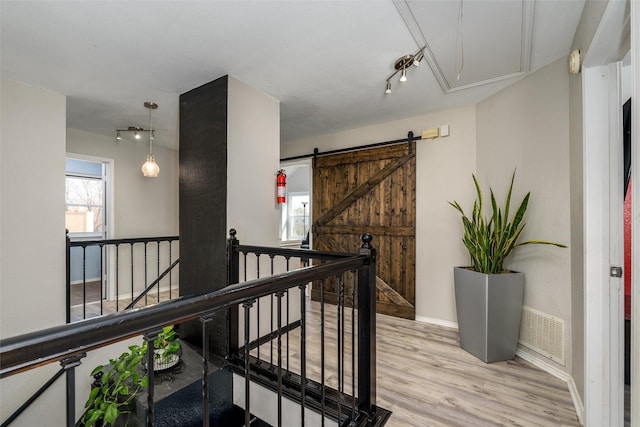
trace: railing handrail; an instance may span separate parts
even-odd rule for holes
[[[174,241],[179,240],[179,236],[161,236],[159,237],[147,237],[131,238],[113,239],[91,240],[70,240],[70,246],[73,247],[115,245],[124,244],[147,243],[155,242]]]
[[[125,308],[125,310],[131,309],[147,295],[166,275],[170,273],[175,266],[179,263],[180,259],[178,258],[166,269],[150,284],[130,303]]]
[[[249,253],[263,255],[274,255],[292,258],[306,258],[330,260],[336,260],[356,256],[359,254],[355,253],[345,253],[313,250],[307,249],[298,249],[290,248],[272,247],[249,245],[237,245],[233,248],[240,253]]]
[[[367,255],[356,255],[351,257],[237,284],[206,294],[180,298],[155,305],[58,326],[0,340],[0,358],[2,362],[0,369],[0,378],[2,378],[81,353],[129,338],[160,329],[167,325],[181,323],[201,317],[223,308],[285,290],[316,279],[355,269],[369,263]]]

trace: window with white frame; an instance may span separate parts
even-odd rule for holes
[[[67,169],[65,177],[65,227],[69,230],[70,236],[86,238],[103,238],[105,234],[105,216],[106,196],[105,192],[106,182],[103,163],[71,159],[67,159]]]
[[[296,193],[287,193],[287,202],[281,205],[281,241],[299,241],[304,240],[310,227],[309,220],[309,192],[298,192]]]

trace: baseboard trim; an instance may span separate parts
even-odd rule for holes
[[[434,324],[434,325],[446,327],[451,328],[458,330],[458,324],[455,322],[448,321],[440,319],[433,318],[422,316],[416,315],[415,320],[422,323]]]
[[[519,345],[516,351],[516,355],[526,361],[550,374],[566,383],[571,396],[578,419],[581,425],[584,425],[584,406],[578,391],[574,380],[572,376],[549,363],[544,357],[539,355],[531,350]]]
[[[81,284],[84,282],[88,283],[100,281],[101,280],[100,277],[96,277],[94,278],[88,278],[83,281],[84,280],[78,280],[72,281],[71,280],[70,285],[76,285]]]
[[[122,291],[118,297],[118,301],[125,300],[131,300],[131,293],[130,291],[127,293],[122,293]],[[164,292],[169,291],[169,287],[170,286],[166,285],[165,286],[161,286],[159,290],[160,292]],[[175,283],[171,285],[171,290],[174,290],[179,289],[179,285]],[[143,290],[134,290],[134,297],[137,297],[142,291]],[[158,291],[156,290],[152,290],[148,295],[152,296],[154,294]],[[115,299],[112,300],[115,301]]]

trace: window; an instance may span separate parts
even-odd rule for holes
[[[65,182],[65,225],[71,235],[78,237],[103,238],[105,230],[105,186],[104,167],[102,163],[67,159],[67,164]]]
[[[310,226],[309,221],[309,192],[303,192],[299,193],[287,193],[287,202],[281,206],[282,211],[281,224],[281,241],[291,240],[295,241],[305,239]]]

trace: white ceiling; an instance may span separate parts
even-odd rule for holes
[[[148,127],[148,112],[142,104],[148,100],[160,104],[153,117],[157,143],[170,147],[178,147],[178,95],[228,73],[281,101],[281,135],[284,144],[295,140],[477,102],[516,81],[524,75],[568,54],[585,0],[550,1],[490,0],[359,0],[163,1],[0,1],[1,75],[59,92],[67,96],[67,126],[113,137],[116,129],[131,126]],[[392,78],[392,94],[384,95],[385,84],[398,57],[415,52],[425,44],[429,62],[408,70],[406,84]]]

